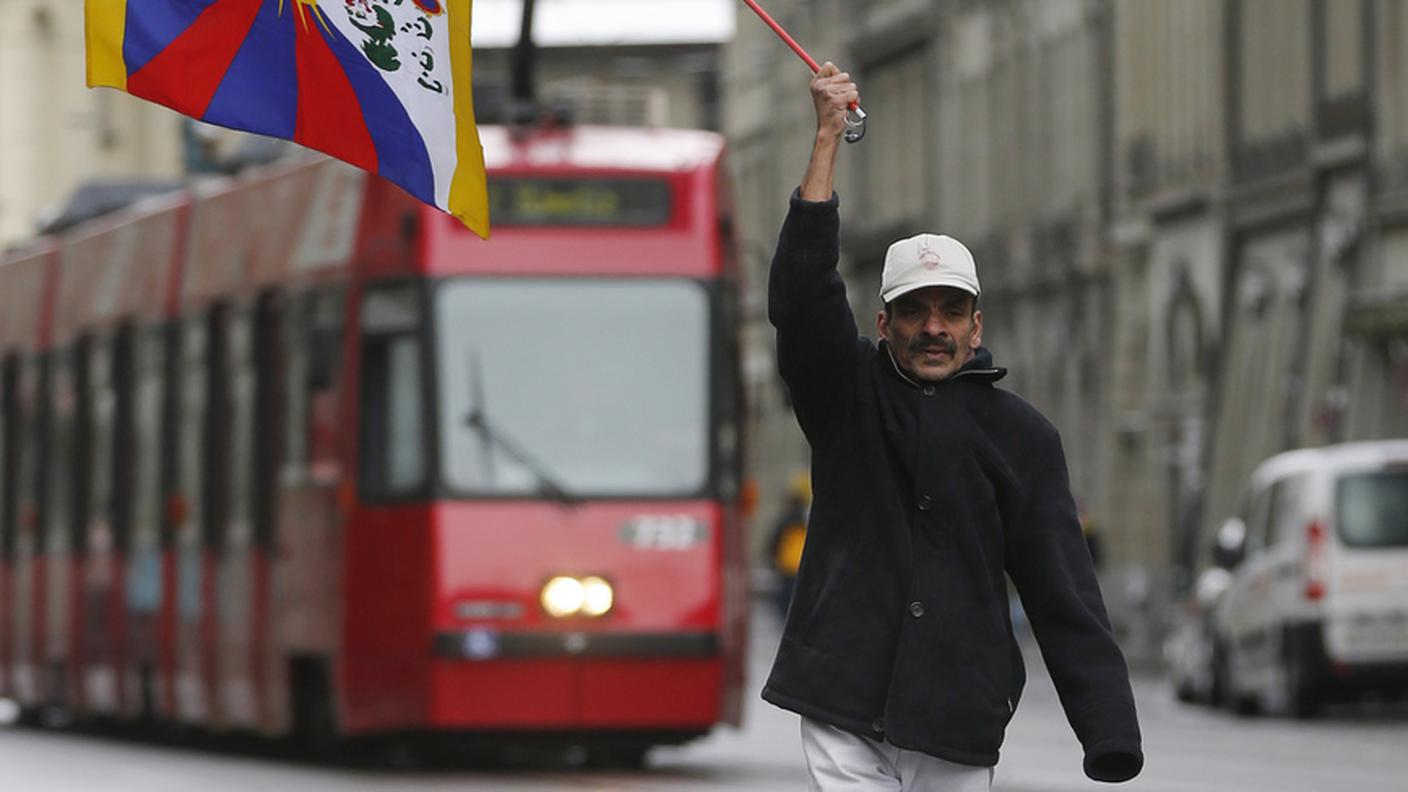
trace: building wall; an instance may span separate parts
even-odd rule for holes
[[[681,44],[668,46],[576,47],[541,48],[536,53],[538,97],[542,100],[570,107],[578,123],[637,125],[688,128],[719,129],[718,86],[718,44]],[[480,48],[475,51],[474,69],[476,86],[490,81],[506,88],[510,81],[512,50]]]
[[[43,213],[57,209],[79,183],[94,177],[130,178],[134,176],[172,178],[182,173],[181,127],[177,114],[109,89],[86,88],[82,4],[65,0],[0,0],[0,87],[0,248],[32,234]]]

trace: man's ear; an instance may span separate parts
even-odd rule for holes
[[[876,323],[877,331],[883,339],[889,340],[889,321],[885,311],[880,311],[877,315]]]
[[[975,350],[981,346],[982,336],[982,311],[975,311],[973,316],[974,330],[970,339],[970,347]]]

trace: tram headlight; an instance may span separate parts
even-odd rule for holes
[[[585,591],[581,581],[571,577],[557,576],[548,581],[542,589],[541,602],[544,609],[549,615],[559,618],[574,615],[582,609],[585,599]]]
[[[585,615],[595,617],[603,615],[610,610],[614,602],[614,592],[609,582],[599,577],[592,576],[585,578],[581,581],[583,587],[584,599],[582,611]]]
[[[555,576],[542,587],[540,601],[544,611],[554,618],[564,618],[578,615],[592,617],[601,616],[609,612],[614,604],[614,591],[609,582],[598,576],[579,578],[568,576]]]

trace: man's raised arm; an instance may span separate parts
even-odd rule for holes
[[[800,197],[804,200],[818,202],[829,200],[833,193],[833,180],[838,149],[845,129],[845,120],[850,104],[859,100],[858,90],[848,73],[841,72],[834,64],[828,61],[820,68],[811,81],[811,92],[817,115],[817,133],[808,167],[800,188]]]
[[[783,226],[772,265],[768,293],[769,318],[777,330],[778,368],[789,390],[798,420],[809,439],[823,427],[854,372],[859,334],[845,294],[845,285],[837,270],[839,255],[839,208],[833,189],[835,165],[849,103],[858,99],[856,87],[849,77],[829,62],[812,78],[811,92],[817,115],[817,129],[810,162]]]

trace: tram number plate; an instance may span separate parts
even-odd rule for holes
[[[708,531],[704,523],[692,517],[673,515],[640,516],[629,520],[621,527],[621,537],[624,542],[639,549],[654,550],[684,550],[692,548],[705,541]]]

